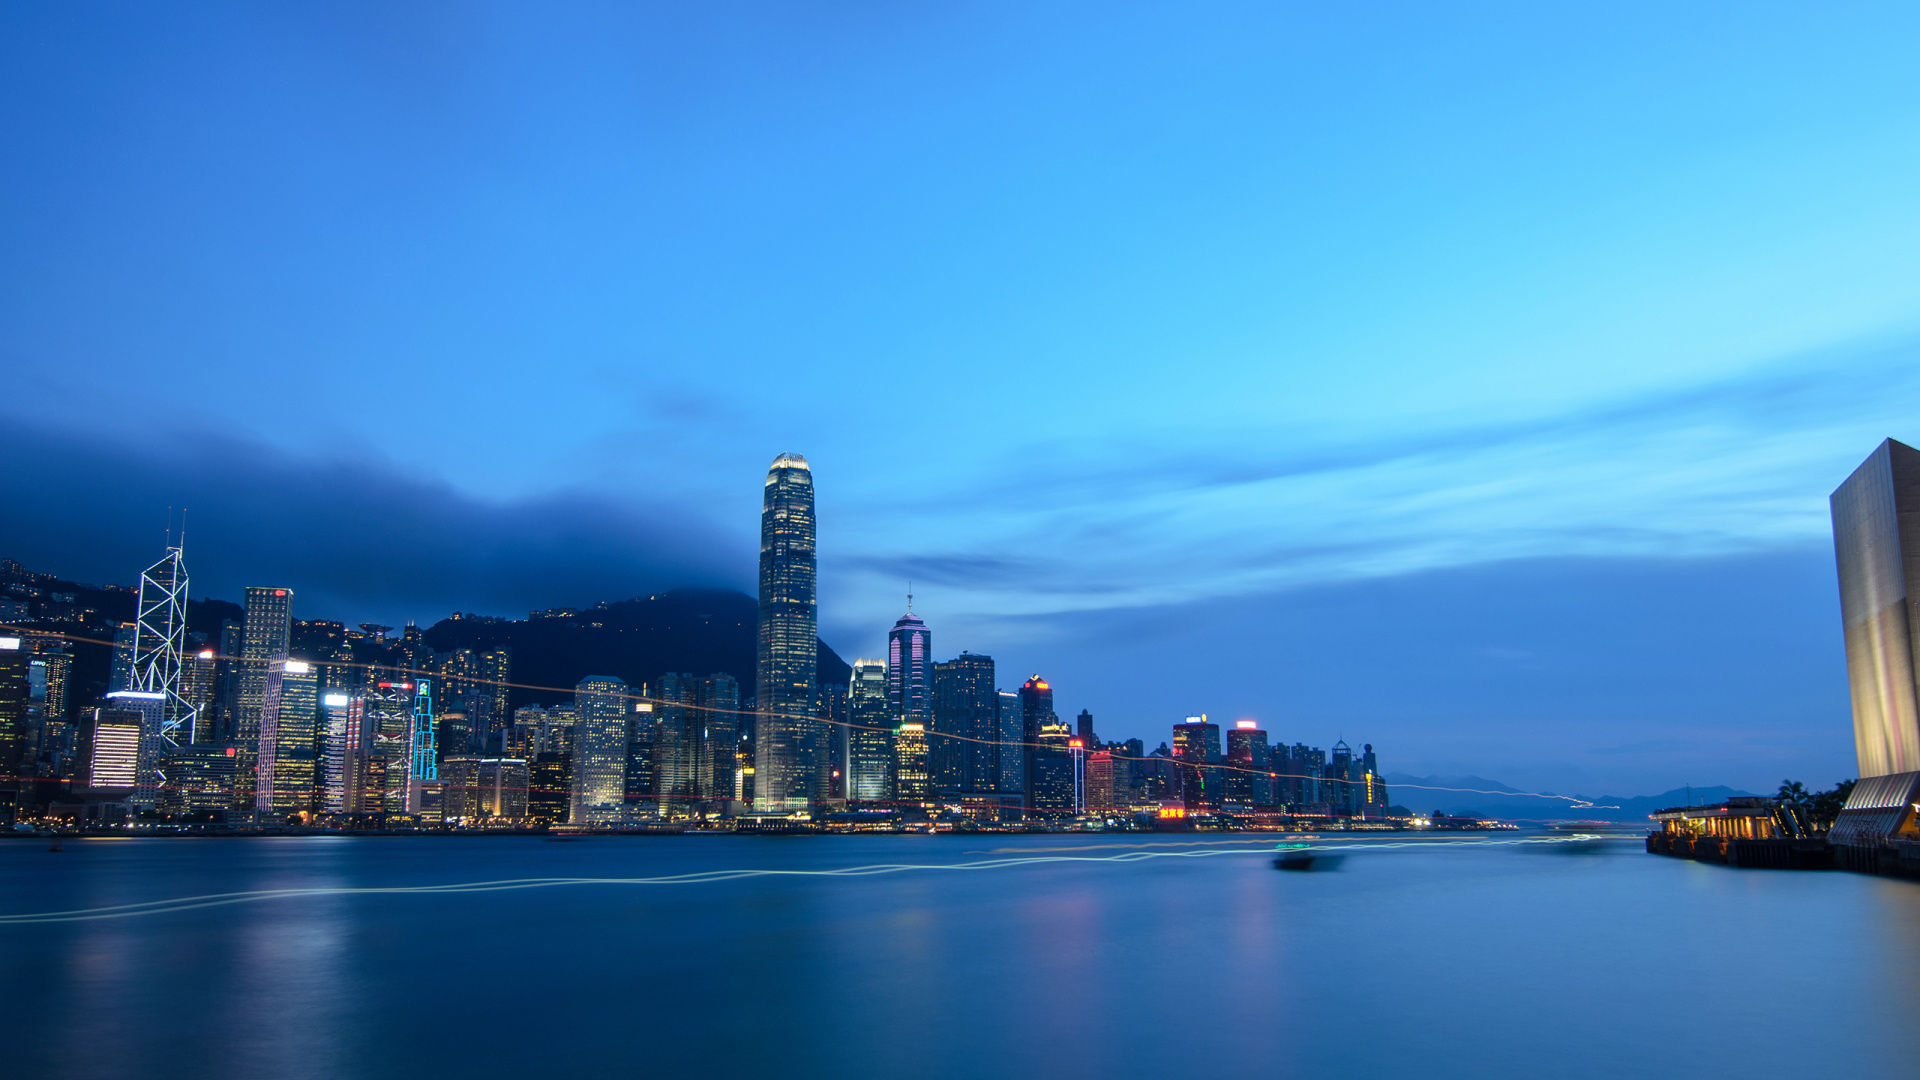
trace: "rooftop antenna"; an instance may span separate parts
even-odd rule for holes
[[[911,589],[911,583],[909,579],[907,593],[907,614],[912,615],[912,609],[913,595]]]
[[[182,507],[181,516],[181,526],[179,532],[179,541],[178,546],[182,553],[184,553],[185,524],[187,513],[187,509]]]

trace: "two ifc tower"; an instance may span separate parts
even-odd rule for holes
[[[815,717],[818,651],[816,534],[814,493],[810,468],[804,456],[784,452],[772,462],[764,487],[758,586],[758,631],[756,665],[754,811],[778,815],[803,810],[828,798],[830,777],[827,725]]]

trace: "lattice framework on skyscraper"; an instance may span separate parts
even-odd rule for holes
[[[170,748],[193,742],[198,709],[183,693],[182,679],[187,629],[188,575],[184,567],[182,546],[171,546],[164,557],[143,572],[140,581],[130,690],[164,694],[161,734]]]

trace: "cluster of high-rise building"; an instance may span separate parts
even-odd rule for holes
[[[769,469],[763,494],[756,665],[751,687],[729,674],[665,672],[649,685],[596,675],[578,681],[571,701],[510,709],[511,650],[429,649],[418,628],[295,621],[291,588],[247,588],[243,616],[212,641],[187,631],[187,570],[177,545],[142,575],[134,622],[115,628],[110,689],[100,704],[71,719],[65,700],[73,662],[59,634],[0,635],[0,758],[11,764],[13,812],[97,820],[147,818],[268,824],[621,827],[684,820],[828,821],[912,817],[993,822],[1257,817],[1386,818],[1389,808],[1372,749],[1275,747],[1252,720],[1225,729],[1201,715],[1174,724],[1169,745],[1101,741],[1086,710],[1070,721],[1055,711],[1053,686],[1037,674],[1003,691],[993,657],[969,652],[936,661],[931,629],[911,604],[888,633],[886,657],[854,661],[846,685],[823,685],[819,679],[813,474],[803,456],[783,453]]]

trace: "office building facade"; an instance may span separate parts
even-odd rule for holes
[[[992,657],[964,652],[952,661],[933,665],[932,721],[930,743],[930,762],[935,790],[944,794],[992,792],[993,788],[993,744],[996,740],[999,702],[995,681],[995,667]]]
[[[1181,798],[1189,814],[1210,812],[1219,808],[1223,800],[1220,737],[1220,727],[1203,715],[1189,717],[1182,723],[1174,725],[1172,748],[1177,767]]]
[[[847,798],[859,802],[883,802],[894,798],[894,744],[896,725],[891,721],[886,661],[877,659],[856,659],[852,666],[848,692],[847,767]]]
[[[1224,773],[1224,793],[1227,802],[1239,808],[1250,808],[1275,804],[1274,779],[1271,773],[1271,755],[1267,733],[1251,720],[1240,720],[1226,732],[1226,757]]]
[[[629,736],[629,713],[634,711],[625,681],[615,676],[590,676],[576,685],[575,707],[577,712],[573,766],[573,788],[570,818],[574,824],[595,824],[619,819],[625,800],[627,752]]]
[[[241,630],[236,678],[237,694],[234,710],[234,739],[237,750],[235,805],[253,807],[261,711],[265,698],[269,661],[287,658],[290,641],[292,590],[272,587],[248,587],[245,591],[245,614]]]
[[[311,663],[286,659],[269,661],[256,748],[255,810],[284,816],[314,809],[317,765],[315,722],[318,706],[318,677]]]

